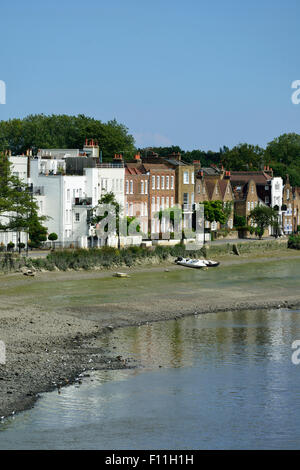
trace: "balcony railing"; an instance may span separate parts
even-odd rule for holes
[[[117,163],[98,163],[96,164],[97,168],[123,168],[124,166],[124,162],[119,162]]]

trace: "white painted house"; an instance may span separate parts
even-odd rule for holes
[[[47,150],[47,155],[40,151],[40,155],[30,161],[30,177],[29,181],[33,186],[34,196],[40,191],[38,198],[40,213],[49,217],[47,223],[48,233],[55,232],[58,236],[57,244],[67,247],[72,245],[81,247],[100,246],[101,240],[97,239],[97,234],[89,222],[90,209],[96,207],[101,196],[108,192],[113,192],[120,205],[124,209],[124,179],[125,171],[123,162],[98,164],[93,168],[83,168],[83,175],[64,174],[66,170],[65,161],[58,152],[55,157],[52,150]],[[50,151],[52,155],[49,159]]]

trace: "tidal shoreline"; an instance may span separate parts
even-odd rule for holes
[[[5,342],[7,350],[7,361],[5,365],[0,365],[0,418],[33,406],[40,393],[62,387],[75,381],[79,382],[90,369],[116,369],[136,366],[118,355],[118,350],[108,352],[103,345],[103,338],[108,334],[112,334],[115,328],[138,325],[150,322],[178,319],[186,315],[191,315],[225,311],[300,307],[300,292],[284,287],[267,291],[259,287],[259,283],[250,286],[248,290],[234,288],[230,289],[222,288],[214,289],[214,285],[203,285],[200,293],[192,285],[188,296],[174,276],[186,269],[165,264],[153,267],[137,267],[127,270],[132,274],[133,280],[117,279],[111,280],[112,271],[41,273],[33,279],[26,279],[20,274],[12,274],[1,277],[0,340]],[[296,260],[300,263],[300,253],[283,251],[274,257],[267,256],[259,258],[252,256],[241,258],[223,258],[222,263],[225,275],[227,267],[257,264],[259,271],[259,263],[274,263],[283,260]],[[76,299],[77,285],[82,286],[83,294],[86,286],[99,281],[104,282],[103,293],[112,285],[114,290],[109,298],[93,299],[93,293],[86,293],[89,303]],[[149,273],[166,287],[156,296],[148,282]],[[62,291],[57,292],[57,284]],[[120,291],[120,299],[115,298]],[[67,297],[68,303],[62,304]],[[42,294],[43,302],[38,298]]]

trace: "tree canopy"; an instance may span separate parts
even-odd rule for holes
[[[13,154],[23,154],[28,149],[32,148],[34,152],[41,148],[76,148],[81,149],[86,138],[92,138],[97,141],[102,152],[104,159],[111,159],[115,153],[124,153],[125,156],[132,156],[135,151],[133,136],[128,133],[128,129],[122,124],[118,123],[115,119],[104,123],[99,120],[83,115],[74,116],[62,115],[48,115],[40,114],[38,115],[30,115],[22,119],[12,119],[5,121],[0,121],[0,151],[11,150]]]
[[[46,235],[48,229],[41,224],[47,218],[38,216],[38,206],[31,193],[30,188],[17,177],[11,174],[11,165],[6,155],[0,153],[0,229],[5,231],[9,230],[18,231],[28,231],[31,240],[33,240],[38,244]]]
[[[266,228],[270,226],[277,228],[278,220],[278,212],[271,207],[262,205],[258,205],[250,212],[250,217],[255,225],[253,228],[255,234],[261,239],[263,235]]]

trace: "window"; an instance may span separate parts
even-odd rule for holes
[[[171,197],[171,207],[173,207],[174,203],[174,197]]]
[[[144,181],[141,181],[141,194],[144,194]]]
[[[289,200],[289,189],[287,189],[286,194],[286,199]]]
[[[165,189],[165,177],[163,176],[161,176],[161,188],[162,190]]]
[[[129,194],[129,182],[130,181],[126,180],[126,194]]]
[[[154,212],[155,210],[155,197],[152,197],[151,207],[151,211]]]
[[[70,189],[67,189],[67,201],[70,202]]]
[[[145,185],[145,194],[148,194],[148,182],[146,179],[144,183]]]
[[[169,208],[169,197],[166,197],[166,207]]]
[[[265,203],[268,204],[269,202],[269,196],[265,196]]]
[[[255,208],[254,207],[254,203],[255,202],[251,201],[251,209]]]
[[[160,197],[157,197],[157,211],[161,210],[160,209]]]
[[[191,175],[191,184],[194,184],[194,172],[192,172]]]
[[[253,195],[254,191],[254,185],[251,185],[251,192]]]
[[[133,203],[130,203],[129,208],[129,215],[132,216],[133,216]]]
[[[157,189],[160,189],[160,176],[157,176]]]
[[[75,221],[78,222],[80,221],[80,213],[75,213]]]
[[[187,171],[185,171],[183,175],[183,183],[185,184],[189,184],[189,172]]]
[[[164,209],[165,198],[163,196],[161,199],[161,208]]]
[[[250,211],[250,201],[248,201],[248,211]]]
[[[174,189],[174,176],[171,176],[171,189]]]
[[[184,204],[188,204],[189,202],[189,195],[188,193],[184,193],[183,196],[183,202]]]
[[[133,180],[130,180],[130,194],[133,194]]]
[[[148,216],[148,207],[147,202],[144,202],[144,215],[147,216]]]
[[[126,214],[128,217],[129,213],[129,205],[127,201],[126,206]]]
[[[152,176],[152,189],[155,189],[155,176]]]
[[[169,189],[169,176],[166,176],[166,189]]]
[[[82,190],[83,189],[79,188],[79,197],[82,197]]]

